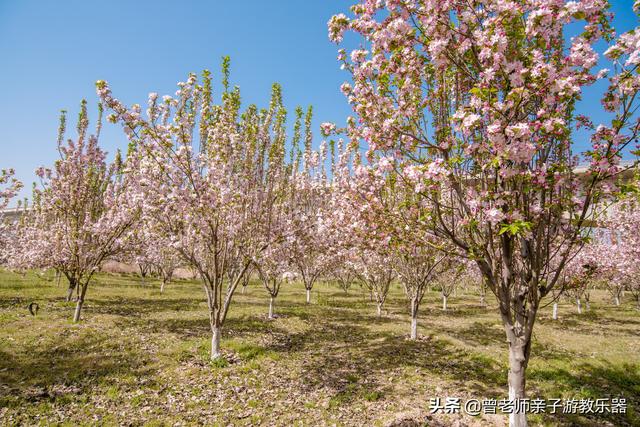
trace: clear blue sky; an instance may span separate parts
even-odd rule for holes
[[[115,96],[127,103],[145,103],[149,92],[174,94],[176,82],[184,80],[189,72],[211,69],[217,79],[221,55],[231,55],[233,82],[241,87],[244,102],[266,105],[272,82],[282,83],[286,105],[292,113],[295,106],[313,104],[315,110],[314,129],[323,121],[342,123],[351,111],[338,87],[349,77],[336,60],[337,47],[328,40],[326,23],[332,14],[347,11],[353,0],[255,0],[169,1],[153,0],[67,1],[0,0],[0,168],[13,167],[25,185],[22,196],[29,196],[35,168],[41,165],[50,165],[57,156],[55,144],[59,112],[63,108],[70,112],[69,126],[73,129],[80,99],[86,98],[93,107],[94,118],[96,98],[94,82],[100,78],[109,81]],[[616,29],[621,32],[636,26],[636,18],[631,12],[631,0],[612,0]],[[118,127],[110,124],[106,125],[100,142],[111,153],[127,144]],[[588,112],[599,111],[599,87],[586,92],[581,108]]]

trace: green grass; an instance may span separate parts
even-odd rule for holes
[[[303,285],[284,286],[276,302],[276,320],[267,320],[268,295],[257,283],[252,283],[246,294],[236,293],[222,336],[223,360],[209,361],[210,334],[206,304],[201,286],[193,281],[177,281],[160,294],[158,281],[148,280],[145,286],[135,277],[99,275],[89,289],[81,324],[70,323],[75,304],[64,302],[65,289],[32,273],[23,276],[0,271],[0,425],[119,425],[199,425],[449,425],[461,418],[462,425],[502,425],[505,417],[429,416],[430,397],[506,398],[507,344],[495,307],[482,308],[475,293],[449,297],[450,309],[443,313],[437,292],[426,294],[419,320],[420,340],[408,341],[409,326],[408,305],[398,285],[393,287],[382,318],[377,318],[367,293],[354,286],[349,293],[322,283],[313,289],[312,304],[306,305]],[[629,404],[627,415],[606,415],[603,419],[582,415],[560,415],[530,416],[532,425],[640,425],[640,314],[629,299],[620,307],[611,306],[605,293],[596,293],[590,312],[578,316],[575,307],[563,301],[558,322],[551,319],[551,307],[546,307],[539,313],[527,383],[529,397],[556,398],[625,397]],[[41,308],[36,317],[29,315],[27,305],[35,300]]]

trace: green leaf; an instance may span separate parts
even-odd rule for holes
[[[533,223],[521,220],[516,220],[515,222],[507,224],[503,224],[498,234],[501,235],[505,233],[508,233],[513,236],[519,235],[531,230],[532,224]]]

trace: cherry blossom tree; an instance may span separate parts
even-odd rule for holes
[[[294,278],[289,267],[289,257],[284,246],[276,244],[272,244],[271,246],[261,253],[260,258],[256,263],[256,268],[259,277],[270,296],[269,303],[268,319],[274,319],[274,304],[283,283]]]
[[[22,187],[22,183],[14,177],[15,173],[15,169],[2,169],[0,172],[0,263],[6,257],[5,250],[6,245],[10,244],[13,225],[12,227],[4,217],[3,219],[4,212],[11,200],[15,197]]]
[[[97,82],[97,91],[104,104],[112,111],[111,120],[121,123],[130,140],[139,162],[136,174],[137,190],[144,201],[142,217],[171,238],[171,245],[180,255],[184,263],[194,269],[203,281],[209,313],[209,321],[212,334],[211,359],[220,357],[220,339],[222,330],[235,290],[253,262],[270,245],[268,229],[274,207],[283,196],[279,182],[286,176],[284,131],[286,112],[283,106],[280,86],[274,85],[269,109],[260,110],[253,104],[242,112],[239,87],[229,88],[229,61],[226,57],[223,61],[222,97],[220,104],[214,104],[212,94],[212,80],[209,72],[205,70],[200,83],[194,74],[180,84],[174,97],[166,96],[161,99],[154,93],[150,94],[145,119],[138,104],[127,108],[113,96],[106,82]]]
[[[564,286],[563,294],[572,301],[575,302],[578,314],[582,314],[582,300],[586,304],[585,308],[588,310],[590,307],[590,296],[589,287],[595,272],[596,272],[596,266],[589,264],[583,264],[579,266],[579,270],[574,272],[575,271],[567,267],[568,273],[571,274],[568,278]],[[554,307],[556,315],[557,319],[557,306]]]
[[[616,202],[609,207],[607,214],[601,221],[602,228],[606,231],[606,236],[601,238],[594,252],[601,255],[594,258],[597,263],[599,275],[611,295],[616,306],[620,305],[622,295],[625,289],[631,290],[633,295],[637,297],[637,288],[640,254],[640,222],[640,200],[637,177],[627,185],[626,192],[622,193]]]
[[[6,209],[10,201],[16,196],[18,192],[22,187],[22,183],[14,177],[15,175],[15,169],[2,169],[0,172],[0,210]]]
[[[634,114],[637,104],[637,32],[624,35],[606,54],[617,66],[602,104],[616,117],[609,126],[594,126],[587,118],[576,116],[575,107],[583,88],[604,77],[606,72],[591,72],[599,57],[592,46],[601,41],[613,39],[605,0],[535,2],[522,0],[447,0],[389,1],[363,0],[352,7],[353,18],[338,14],[329,21],[329,37],[338,43],[348,28],[364,38],[366,48],[355,49],[349,55],[341,49],[339,58],[354,80],[341,86],[359,119],[348,119],[349,135],[352,141],[365,141],[369,150],[385,160],[434,209],[432,233],[447,240],[476,263],[498,303],[499,312],[509,344],[509,398],[525,398],[525,374],[531,351],[531,339],[540,301],[555,288],[566,263],[580,247],[583,230],[600,196],[611,188],[612,179],[620,170],[620,154],[638,137],[638,121]],[[577,159],[572,150],[571,135],[575,121],[593,130],[592,149],[585,153],[591,162],[583,182],[574,171]],[[524,412],[509,415],[511,426],[527,425]],[[565,40],[566,29],[582,28],[569,42]],[[557,266],[550,277],[547,273],[555,261]]]
[[[588,307],[590,294],[589,288],[592,284],[598,272],[598,267],[597,254],[600,249],[597,243],[598,241],[591,232],[591,240],[586,241],[582,248],[571,257],[566,263],[561,274],[558,279],[558,284],[551,292],[551,300],[553,304],[552,313],[552,320],[558,320],[558,303],[562,298],[566,298],[571,302],[576,304],[579,315],[582,311],[582,300],[584,300]],[[554,261],[549,271],[549,276],[554,276],[558,266]]]
[[[333,264],[333,268],[331,270],[331,275],[337,283],[340,288],[347,294],[353,283],[356,277],[352,269],[347,262],[342,262]]]
[[[333,232],[331,240],[337,249],[338,257],[348,260],[348,266],[361,283],[370,293],[371,298],[376,302],[378,316],[382,316],[382,311],[390,286],[396,275],[393,260],[394,251],[391,247],[392,235],[388,227],[378,225],[379,215],[384,205],[394,199],[387,190],[388,177],[383,173],[376,173],[370,168],[363,165],[358,157],[354,157],[353,166],[355,170],[354,180],[349,180],[349,160],[350,152],[347,148],[343,154],[340,170],[336,171],[332,192],[330,213],[332,225],[327,228]]]
[[[298,153],[299,159],[294,167],[292,179],[293,183],[288,202],[289,206],[288,225],[290,256],[291,262],[297,271],[305,287],[307,305],[311,300],[311,292],[316,281],[326,272],[331,259],[327,254],[329,250],[327,243],[327,200],[330,195],[326,169],[328,149],[326,142],[321,143],[319,151],[312,151],[312,133],[311,129],[312,109],[309,108],[304,118],[304,151]],[[292,154],[296,151],[302,138],[301,129],[302,109],[296,111],[297,119],[294,127],[293,146]],[[299,172],[297,163],[301,163]]]
[[[98,140],[101,126],[101,118],[98,119],[95,135],[87,135],[89,123],[85,101],[82,101],[78,121],[76,139],[64,141],[66,123],[65,112],[61,118],[57,146],[60,157],[50,169],[42,167],[35,171],[41,180],[41,186],[34,186],[33,202],[18,230],[19,242],[12,260],[20,266],[28,268],[53,268],[66,276],[69,282],[68,301],[73,291],[77,291],[76,309],[73,318],[74,322],[79,322],[87,290],[95,273],[99,270],[102,262],[120,253],[126,246],[129,231],[138,218],[139,207],[136,198],[128,194],[128,179],[122,164],[117,161],[109,163],[106,159],[106,154],[99,146]]]
[[[436,287],[440,291],[442,299],[442,311],[448,311],[448,302],[449,298],[460,285],[460,281],[465,272],[466,266],[455,258],[451,258],[444,264],[443,269],[446,274],[439,274],[435,282]]]
[[[416,246],[411,248],[406,247],[401,251],[397,252],[394,262],[396,271],[401,284],[410,303],[411,327],[410,334],[410,339],[416,340],[418,336],[417,330],[419,309],[426,291],[432,283],[436,276],[445,273],[438,267],[446,255],[427,246]]]
[[[167,284],[171,283],[175,272],[181,265],[182,261],[177,251],[171,244],[171,239],[160,234],[151,234],[146,240],[148,244],[145,249],[146,259],[152,267],[158,274],[161,280],[160,292],[163,293]]]
[[[381,317],[383,312],[383,308],[386,301],[391,284],[396,275],[392,261],[391,255],[383,251],[370,249],[363,247],[357,247],[355,250],[357,254],[355,262],[354,271],[358,278],[370,292],[373,297],[376,304],[377,316]]]

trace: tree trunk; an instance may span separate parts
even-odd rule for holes
[[[245,294],[246,286],[247,285],[243,285],[241,291],[242,294]]]
[[[55,275],[56,283],[56,287],[58,287],[60,286],[61,276],[61,272],[56,270]]]
[[[76,287],[76,280],[74,279],[70,279],[69,282],[68,292],[66,298],[66,302],[70,302],[72,300],[72,296],[74,291]]]
[[[620,299],[618,295],[616,295],[614,301],[616,306],[620,306]]]
[[[576,298],[576,302],[577,306],[578,314],[582,314],[582,309],[581,302],[580,298]]]
[[[211,360],[215,360],[221,357],[220,346],[220,341],[222,332],[220,326],[212,326],[211,352]]]
[[[144,267],[144,266],[140,264],[138,265],[141,278],[141,284],[144,285],[145,285],[145,278],[147,273],[146,271],[146,267]]]
[[[273,319],[274,317],[273,318],[274,301],[274,297],[272,296],[271,295],[270,299],[268,317],[269,319]]]
[[[480,303],[482,307],[486,307],[486,302],[485,295],[483,294],[481,294],[480,299]]]
[[[590,301],[587,299],[585,302],[585,307],[588,312],[590,309]]]
[[[377,316],[380,317],[382,316],[382,306],[383,304],[379,302],[378,304],[377,302]]]
[[[445,311],[447,310],[447,296],[445,295],[443,295],[443,297],[442,310]]]
[[[307,288],[306,291],[306,303],[309,304],[310,304],[311,294],[311,290]]]
[[[556,302],[554,302],[553,307],[553,313],[552,318],[553,320],[557,320],[558,318],[558,303]]]
[[[164,292],[164,288],[166,283],[166,279],[163,279],[160,290],[160,293],[163,293]]]
[[[81,311],[83,306],[85,294],[88,287],[88,284],[84,284],[86,285],[81,285],[81,291],[76,304],[76,308],[74,313],[73,322],[76,323],[80,321],[81,317]]]
[[[509,353],[509,371],[508,375],[509,391],[509,399],[513,400],[525,398],[525,391],[527,359],[525,355],[525,345],[510,344]],[[526,412],[515,413],[515,411],[509,415],[509,427],[527,427]]]
[[[410,339],[412,340],[416,340],[417,338],[417,320],[418,314],[417,299],[412,299],[411,304],[411,332]]]

